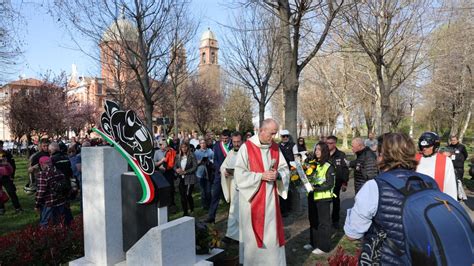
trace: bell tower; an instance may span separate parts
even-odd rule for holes
[[[218,63],[218,49],[219,51],[218,42],[214,34],[209,28],[201,36],[199,52],[200,52],[200,59],[198,67],[199,79],[203,84],[220,92],[221,91],[220,84],[220,67]]]

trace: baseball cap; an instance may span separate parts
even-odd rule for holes
[[[281,136],[288,135],[290,135],[290,132],[288,130],[284,129],[283,130],[279,130],[281,131],[279,132]]]

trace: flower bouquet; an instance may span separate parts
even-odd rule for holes
[[[303,185],[308,193],[312,191],[313,189],[311,184],[308,179],[308,178],[312,178],[314,179],[316,175],[316,163],[313,161],[306,162],[302,164],[298,161],[292,161],[294,162],[290,162],[291,167],[290,180],[290,184],[292,184],[295,186],[299,186]]]

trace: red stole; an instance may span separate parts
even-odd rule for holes
[[[444,181],[445,177],[446,159],[447,157],[442,154],[437,153],[435,156],[436,156],[435,165],[435,169],[434,178],[439,187],[440,191],[444,192]],[[416,159],[419,163],[423,155],[421,153],[417,153],[416,155]]]
[[[251,216],[252,226],[256,239],[258,248],[263,248],[265,217],[266,195],[266,182],[262,181],[258,190],[251,200]],[[246,141],[246,144],[248,156],[250,171],[257,173],[262,173],[265,171],[260,148],[258,147],[250,141]],[[275,208],[277,226],[277,235],[280,247],[285,244],[283,224],[280,209],[276,181],[273,187],[274,191],[276,205]],[[275,161],[273,169],[277,170],[279,163],[279,146],[274,142],[271,143],[270,150],[271,159]]]

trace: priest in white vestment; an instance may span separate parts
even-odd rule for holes
[[[278,123],[272,119],[267,119],[263,122],[258,134],[249,139],[239,150],[236,160],[234,174],[235,181],[239,190],[240,230],[241,240],[244,244],[244,265],[286,265],[283,224],[279,206],[279,200],[278,195],[286,199],[289,182],[289,169],[283,156],[273,139],[278,130]]]
[[[234,240],[239,241],[239,198],[238,189],[235,183],[234,178],[234,172],[237,155],[239,149],[242,144],[242,136],[239,132],[238,134],[234,133],[232,136],[232,150],[228,152],[226,159],[223,162],[220,169],[221,173],[221,181],[222,189],[225,199],[230,205],[228,220],[227,225],[226,237],[230,238]]]
[[[426,132],[419,138],[418,145],[421,152],[415,157],[419,163],[416,172],[418,172],[430,176],[435,179],[440,190],[441,191],[451,196],[453,199],[458,200],[458,196],[457,183],[454,168],[451,159],[442,154],[438,153],[439,144],[440,144],[439,136],[433,132]]]

